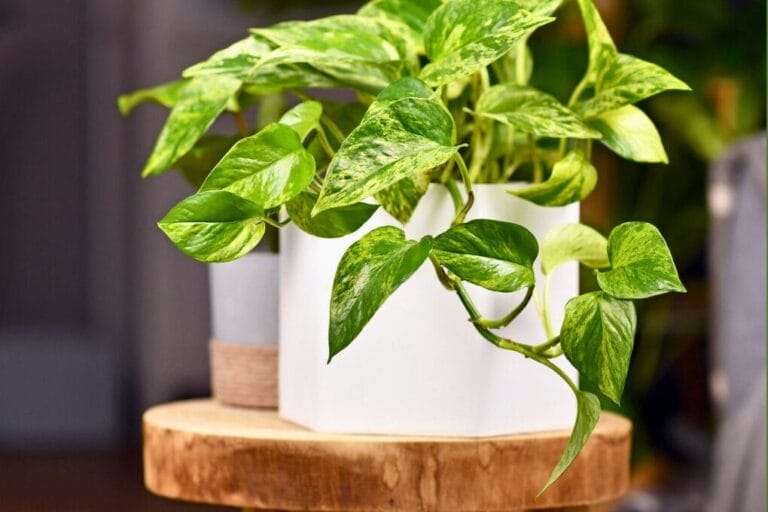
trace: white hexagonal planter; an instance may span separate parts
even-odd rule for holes
[[[428,261],[388,299],[357,339],[328,365],[327,338],[330,294],[337,263],[348,246],[375,227],[398,223],[381,210],[361,229],[352,235],[334,240],[314,238],[291,226],[281,231],[279,410],[282,417],[315,430],[332,432],[464,436],[488,436],[571,428],[575,417],[575,399],[566,384],[552,371],[515,353],[504,351],[489,344],[473,329],[456,295],[441,287]],[[517,222],[529,228],[539,240],[554,226],[579,221],[579,205],[558,208],[542,208],[507,194],[510,184],[475,186],[477,200],[469,218],[487,218]],[[453,205],[444,187],[432,185],[405,229],[411,238],[443,232],[453,219]],[[554,325],[559,327],[567,300],[578,294],[578,269],[574,263],[557,269],[549,295]],[[523,293],[507,294],[494,293],[469,285],[480,312],[489,317],[502,316],[518,303]],[[503,332],[513,338],[535,344],[546,340],[533,301],[522,315]],[[578,375],[563,356],[554,361],[573,377]]]

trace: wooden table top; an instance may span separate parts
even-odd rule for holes
[[[595,510],[619,498],[628,488],[631,423],[626,418],[604,412],[589,442],[567,473],[540,498],[536,497],[567,442],[569,431],[482,438],[451,438],[331,434],[311,431],[279,418],[275,410],[234,408],[209,400],[193,400],[162,405],[148,410],[143,418],[145,484],[150,491],[172,499],[266,510],[369,511],[502,511],[547,509],[574,510]]]

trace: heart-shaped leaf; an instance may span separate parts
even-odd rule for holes
[[[205,61],[201,62],[189,67],[183,72],[183,76],[189,78],[210,75],[226,75],[245,80],[251,74],[262,58],[272,50],[271,46],[264,41],[257,40],[253,37],[249,37],[236,42],[228,47],[215,53]]]
[[[665,241],[658,229],[650,224],[642,222],[628,222],[620,225],[613,229],[608,239],[608,252],[611,269],[597,272],[597,280],[601,289],[614,297],[628,299],[641,299],[669,292],[686,292],[685,288],[679,278],[673,259]]]
[[[338,238],[354,232],[362,226],[377,210],[379,206],[363,203],[357,203],[350,205],[326,210],[313,217],[311,213],[318,196],[312,191],[305,191],[286,203],[287,212],[294,224],[304,231],[312,235],[323,238]]]
[[[524,188],[509,190],[509,193],[542,206],[561,206],[580,201],[587,197],[595,188],[597,180],[597,172],[590,162],[578,151],[571,151],[567,156],[553,166],[552,173],[546,181],[530,185]]]
[[[402,34],[415,54],[424,54],[423,34],[427,19],[435,9],[441,5],[441,0],[371,0],[358,11],[358,15],[376,18],[392,25],[392,29]]]
[[[329,333],[329,361],[352,342],[387,298],[421,266],[430,253],[432,238],[426,237],[419,242],[406,240],[402,229],[390,226],[385,226],[372,231],[353,244],[344,254],[338,266],[334,281],[331,299]]]
[[[513,127],[523,133],[544,137],[563,138],[600,138],[600,133],[584,124],[578,116],[552,96],[528,86],[506,83],[491,87],[485,91],[478,101],[476,108],[478,114],[498,121]]]
[[[595,87],[597,92],[594,97],[579,104],[577,110],[585,118],[590,118],[626,105],[634,103],[668,90],[690,90],[690,87],[659,66],[629,55],[618,54],[599,75]]]
[[[406,224],[410,219],[416,207],[421,199],[426,193],[428,189],[430,181],[429,177],[425,172],[412,177],[407,177],[384,189],[375,194],[375,198],[387,212],[400,222]]]
[[[603,394],[618,404],[621,398],[629,366],[636,326],[636,317],[633,302],[614,298],[602,292],[592,292],[571,299],[566,305],[564,321],[560,333],[561,345],[566,356],[585,378],[595,383]]]
[[[617,109],[602,113],[588,120],[587,124],[602,134],[601,142],[621,156],[632,161],[654,163],[668,163],[668,159],[658,132],[654,124],[643,111],[631,104]]]
[[[433,12],[427,22],[424,33],[427,54],[432,61],[423,68],[420,78],[433,87],[440,86],[467,76],[497,60],[513,48],[515,44],[527,37],[535,29],[554,20],[553,18],[532,13],[521,8],[515,0],[454,0],[445,3]]]
[[[117,101],[119,110],[124,117],[129,114],[139,105],[146,102],[154,102],[169,108],[173,107],[177,102],[181,94],[181,90],[188,84],[189,80],[176,80],[176,81],[165,83],[154,87],[141,89],[124,94],[120,96]]]
[[[517,224],[492,220],[479,219],[455,226],[435,238],[432,255],[441,264],[461,279],[494,291],[505,292],[513,292],[522,288],[531,286],[536,282],[532,266],[538,254],[538,245],[534,236],[525,228]]]
[[[588,440],[591,433],[599,421],[601,410],[600,401],[596,396],[588,392],[576,391],[577,405],[577,415],[574,427],[568,443],[561,458],[552,472],[547,483],[540,492],[539,496],[549,488],[552,484],[558,480],[576,458]]]
[[[555,228],[548,232],[542,243],[541,252],[541,267],[544,274],[551,274],[559,265],[571,261],[577,261],[591,268],[603,268],[609,266],[606,238],[592,228],[582,224],[567,224]]]
[[[229,150],[211,172],[201,187],[200,191],[226,190],[255,203],[266,209],[275,207],[294,197],[309,186],[313,178],[315,169],[314,159],[303,147],[298,134],[292,129],[281,124],[271,124],[255,135],[240,140]]]
[[[171,209],[164,218],[158,222],[158,226],[183,253],[199,261],[206,262],[224,262],[236,259],[250,252],[260,241],[265,231],[265,226],[262,221],[263,211],[259,206],[226,191],[211,191],[193,195],[183,200]]]
[[[396,44],[403,41],[382,24],[368,17],[351,15],[339,15],[305,22],[291,22],[281,23],[269,28],[252,29],[253,35],[276,46],[274,50],[261,60],[259,66],[282,64],[308,64],[342,83],[375,94],[399,77],[403,58]]]
[[[182,156],[189,151],[226,107],[240,88],[241,80],[223,75],[194,78],[183,88],[160,134],[153,150],[142,172],[142,176],[158,175],[166,171]]]
[[[396,82],[384,90],[368,111],[358,127],[344,141],[328,168],[322,192],[314,211],[314,215],[326,209],[356,203],[406,178],[414,178],[420,174],[447,161],[457,150],[452,144],[454,126],[452,117],[436,99],[412,96],[429,88],[410,78]],[[394,92],[409,95],[396,100]]]
[[[285,113],[278,122],[281,124],[290,127],[297,133],[302,141],[306,139],[307,135],[318,127],[322,113],[322,105],[316,101],[307,101],[297,105]]]

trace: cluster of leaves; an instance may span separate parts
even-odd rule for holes
[[[626,158],[646,162],[666,162],[666,154],[651,120],[632,104],[666,90],[688,88],[660,67],[617,51],[591,0],[578,0],[589,39],[589,65],[567,105],[528,84],[533,68],[526,42],[535,29],[553,21],[561,0],[372,0],[357,13],[304,22],[289,22],[252,30],[249,36],[185,70],[181,80],[120,97],[119,106],[124,113],[148,99],[172,108],[142,174],[148,177],[177,167],[197,185],[198,191],[172,208],[158,225],[182,252],[203,262],[231,261],[249,252],[261,241],[267,224],[278,227],[290,222],[311,235],[329,238],[344,236],[358,230],[380,206],[405,224],[432,182],[446,186],[454,201],[457,216],[445,232],[409,241],[400,227],[388,226],[370,231],[349,248],[339,263],[332,291],[329,330],[329,361],[353,341],[388,297],[429,259],[444,286],[457,294],[479,334],[499,348],[516,351],[558,373],[575,393],[578,410],[573,435],[547,486],[563,473],[583,446],[600,415],[598,397],[581,390],[550,360],[564,354],[606,397],[619,402],[628,369],[636,324],[633,300],[684,290],[662,235],[648,223],[626,223],[615,228],[607,239],[586,225],[565,225],[549,234],[540,245],[526,227],[497,219],[464,220],[474,203],[473,183],[529,178],[532,183],[509,193],[541,206],[558,207],[584,199],[595,187],[598,173],[589,160],[594,139]],[[550,276],[561,263],[574,260],[595,269],[600,290],[570,300],[559,335],[553,331],[546,299]],[[536,345],[503,338],[493,331],[510,323],[527,306],[537,284],[533,267],[538,257],[546,279],[538,308],[548,339]],[[478,312],[463,282],[504,293],[526,290],[524,300],[502,319],[487,319]],[[243,113],[256,104],[263,114],[285,92],[304,101],[252,132]],[[319,88],[349,88],[357,93],[357,101],[342,105],[311,99],[307,91]],[[225,110],[236,116],[239,136],[204,135]]]

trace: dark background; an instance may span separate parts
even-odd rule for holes
[[[140,414],[148,406],[170,400],[208,394],[208,289],[206,267],[179,256],[154,227],[155,220],[189,191],[183,181],[172,173],[145,183],[138,173],[165,115],[159,107],[142,107],[127,121],[116,112],[115,97],[127,90],[174,79],[179,70],[242,36],[249,26],[356,10],[360,2],[180,0],[22,0],[0,2],[0,373],[0,510],[171,510],[174,505],[151,497],[141,489],[138,449]],[[643,105],[658,124],[670,156],[670,166],[633,165],[599,150],[600,187],[583,208],[584,221],[604,231],[622,220],[647,220],[658,225],[669,241],[690,294],[649,301],[638,311],[641,321],[624,410],[636,422],[635,488],[670,486],[681,494],[704,487],[716,425],[708,384],[710,348],[710,281],[706,251],[709,226],[706,198],[708,168],[734,143],[765,128],[765,3],[757,0],[607,0],[598,2],[621,51],[659,62],[694,87],[694,95],[671,94]],[[534,84],[564,98],[583,72],[586,55],[580,19],[567,8],[562,21],[533,38]],[[583,287],[593,286],[586,275]]]

